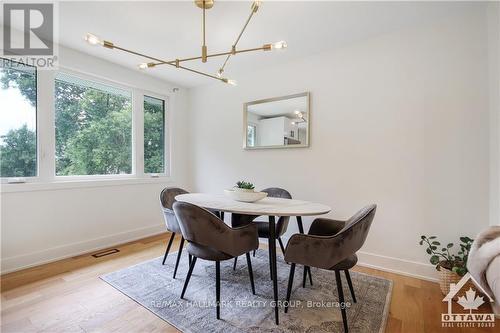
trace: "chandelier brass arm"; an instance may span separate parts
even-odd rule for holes
[[[98,43],[107,48],[119,50],[124,52],[139,56],[155,61],[161,64],[165,64],[194,73],[211,78],[218,80],[222,82],[231,84],[235,81],[230,80],[226,78],[222,78],[206,73],[196,70],[183,66],[179,65],[179,61],[172,61],[168,62],[155,57],[150,56],[145,54],[130,50],[117,45],[109,41],[104,40]],[[151,67],[148,63],[148,67]]]
[[[232,46],[233,49],[235,49],[245,30],[253,16],[258,10],[260,6],[260,1],[258,0],[253,2],[251,7],[251,11],[243,27],[235,41]],[[217,75],[220,77],[224,71],[225,67],[226,66],[228,61],[233,54],[229,53],[226,58],[223,64],[218,71]]]
[[[227,55],[233,55],[235,54],[262,50],[264,51],[268,51],[272,49],[272,44],[266,44],[261,47],[251,48],[250,49],[234,50],[229,51],[220,53],[208,54],[206,56],[207,58],[216,57]],[[196,56],[198,57],[194,57],[172,60],[168,61],[154,62],[147,63],[147,67],[154,67],[159,65],[168,64],[174,64],[177,62],[182,62],[202,59],[202,56]]]

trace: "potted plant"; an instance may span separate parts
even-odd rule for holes
[[[467,263],[468,255],[473,241],[474,240],[468,237],[460,237],[460,250],[455,254],[453,254],[452,249],[454,245],[453,243],[449,243],[445,246],[441,245],[436,236],[429,236],[422,235],[419,244],[426,246],[426,251],[430,256],[430,263],[435,266],[439,273],[439,282],[441,290],[445,295],[449,293],[451,283],[457,283],[467,272]]]
[[[238,181],[236,184],[235,189],[236,191],[247,192],[254,192],[255,187],[252,183],[244,181]]]

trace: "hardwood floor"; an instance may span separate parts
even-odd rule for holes
[[[119,246],[119,253],[99,258],[95,258],[87,254],[1,276],[1,332],[177,332],[176,329],[98,278],[101,275],[162,255],[169,235],[163,234]],[[446,304],[442,302],[442,296],[438,284],[409,277],[357,266],[354,270],[391,279],[394,283],[390,312],[386,332],[493,332],[500,327],[500,321],[496,321],[496,328],[441,328],[441,312],[446,312]],[[178,247],[179,239],[176,239],[173,249]],[[488,309],[483,306],[483,312]]]

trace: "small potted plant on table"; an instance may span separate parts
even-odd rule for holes
[[[436,240],[436,236],[429,236],[422,235],[419,244],[426,246],[426,251],[430,256],[430,263],[435,266],[439,273],[439,280],[440,288],[444,295],[448,294],[451,283],[457,283],[467,272],[467,262],[468,256],[473,240],[468,237],[460,237],[460,250],[455,254],[451,253],[454,244],[449,242],[446,246],[442,246],[440,242]]]
[[[225,190],[225,194],[232,199],[237,201],[250,203],[258,201],[266,197],[268,193],[262,192],[258,192],[254,191],[255,187],[252,183],[244,181],[238,181],[233,188],[229,190]]]
[[[234,187],[236,191],[249,192],[254,192],[255,187],[252,183],[244,181],[239,181],[235,184],[237,185]]]

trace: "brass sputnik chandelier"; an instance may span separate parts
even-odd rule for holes
[[[248,49],[237,49],[237,46],[245,30],[253,16],[258,10],[262,1],[253,1],[250,13],[243,27],[229,51],[210,54],[206,44],[206,33],[205,14],[206,10],[212,8],[214,4],[214,0],[195,0],[195,5],[202,9],[202,40],[201,55],[187,58],[168,60],[164,60],[131,50],[124,48],[106,40],[102,40],[98,37],[90,33],[86,33],[85,40],[92,45],[101,45],[106,48],[118,50],[145,58],[150,62],[141,63],[139,66],[140,69],[146,69],[163,65],[168,65],[210,78],[226,83],[234,85],[237,83],[223,76],[226,67],[230,58],[235,55],[242,53],[257,51],[269,51],[275,49],[283,49],[287,47],[286,42],[282,41],[266,44],[262,46]],[[205,64],[209,58],[221,57],[226,56],[225,60],[216,74],[214,75],[183,66],[182,63],[196,60],[200,60]]]

